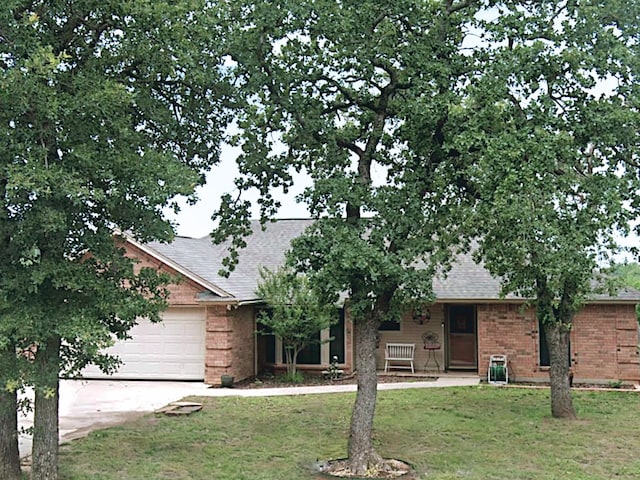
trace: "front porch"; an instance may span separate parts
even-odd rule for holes
[[[440,375],[446,373],[478,376],[478,343],[476,306],[472,304],[436,304],[420,312],[409,312],[398,322],[386,322],[381,326],[378,336],[378,347],[376,353],[377,368],[384,373],[385,367],[385,351],[388,344],[401,344],[414,345],[413,369],[416,375]],[[393,367],[403,368],[402,362],[390,364],[387,373],[407,374],[407,370],[402,371]]]

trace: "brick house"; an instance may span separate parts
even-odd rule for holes
[[[266,369],[283,368],[282,345],[273,336],[257,335],[257,315],[263,304],[255,294],[261,265],[274,269],[281,264],[292,239],[300,235],[312,220],[280,220],[268,225],[264,232],[256,222],[235,271],[227,278],[218,275],[227,247],[213,245],[208,237],[198,239],[179,237],[171,244],[126,242],[128,255],[137,257],[143,265],[161,269],[179,277],[180,281],[170,287],[170,306],[164,314],[162,324],[153,325],[144,321],[134,328],[131,341],[117,343],[113,350],[124,360],[116,378],[203,380],[210,384],[219,384],[221,374],[233,375],[236,381],[250,377]],[[414,363],[417,371],[468,371],[486,378],[490,355],[508,355],[510,378],[520,381],[548,380],[549,358],[545,340],[532,309],[522,310],[523,300],[513,297],[499,298],[499,282],[467,255],[459,256],[447,277],[434,280],[435,302],[422,312],[409,312],[398,322],[383,324],[380,330],[377,358],[379,369],[384,368],[384,344],[389,343],[410,343],[416,345]],[[595,296],[575,318],[571,339],[571,364],[576,382],[640,381],[638,346],[638,325],[634,306],[640,301],[640,292],[621,291],[615,297]],[[308,348],[299,355],[299,364],[306,370],[324,370],[335,354],[344,369],[351,372],[354,363],[353,336],[354,326],[344,308],[337,312],[338,323],[320,334],[321,338],[333,337],[333,341]],[[97,370],[90,368],[84,371],[86,377],[102,376]]]

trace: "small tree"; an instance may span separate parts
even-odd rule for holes
[[[257,289],[258,295],[265,300],[270,310],[261,314],[259,318],[261,323],[271,329],[272,333],[281,338],[284,345],[288,378],[293,379],[296,375],[298,354],[306,347],[314,343],[322,343],[316,336],[322,330],[329,327],[335,321],[334,308],[321,300],[316,292],[311,286],[307,277],[302,275],[298,275],[290,269],[283,268],[273,272],[266,268],[260,271],[262,280]]]

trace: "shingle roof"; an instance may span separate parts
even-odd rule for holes
[[[263,231],[258,221],[252,222],[252,234],[246,238],[246,247],[240,251],[239,263],[227,279],[217,273],[223,268],[222,261],[229,253],[228,244],[214,245],[209,237],[196,238],[178,237],[170,244],[153,242],[146,245],[161,255],[172,260],[191,272],[229,293],[234,300],[245,302],[258,299],[255,292],[259,279],[259,271],[261,267],[274,269],[283,264],[285,252],[289,250],[291,241],[302,234],[306,227],[312,224],[313,220],[304,219],[280,220],[267,224]]]
[[[246,238],[246,247],[240,251],[238,265],[228,278],[219,275],[223,260],[228,254],[228,244],[214,245],[209,237],[196,238],[178,237],[170,244],[154,242],[144,245],[151,253],[175,263],[194,276],[216,286],[218,290],[202,297],[209,300],[248,302],[259,300],[255,293],[259,278],[259,268],[264,267],[274,269],[283,263],[285,254],[290,247],[291,241],[302,234],[307,227],[314,222],[310,219],[287,219],[268,223],[263,231],[258,221],[252,222],[252,235]],[[434,279],[433,288],[438,301],[459,302],[477,301],[482,302],[500,300],[500,283],[498,279],[491,276],[483,266],[476,264],[470,252],[458,256],[446,276],[440,276]],[[594,301],[621,302],[640,302],[640,292],[629,290],[620,290],[615,297],[604,295],[594,295]],[[514,296],[506,296],[506,300],[518,298]]]

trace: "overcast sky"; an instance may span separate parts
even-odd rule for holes
[[[181,201],[181,212],[176,216],[171,212],[167,212],[167,216],[177,223],[177,235],[197,238],[209,235],[213,228],[212,215],[219,205],[222,194],[229,192],[237,193],[233,181],[238,173],[235,160],[239,150],[225,145],[221,152],[221,162],[208,173],[206,185],[197,190],[199,201],[194,205],[187,205],[185,201]],[[295,201],[295,197],[309,184],[309,180],[301,174],[296,180],[295,185],[286,196],[281,191],[273,196],[282,201],[282,206],[276,218],[308,218],[309,214],[306,206]],[[243,195],[243,198],[251,199],[254,205],[253,218],[258,218],[260,212],[255,206],[256,195]]]

